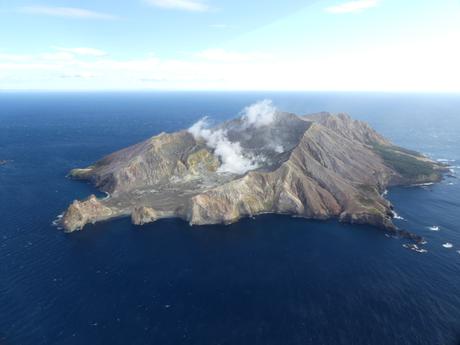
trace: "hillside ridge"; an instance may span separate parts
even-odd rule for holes
[[[109,198],[99,199],[93,195],[83,201],[75,200],[64,213],[61,224],[66,232],[81,230],[85,225],[128,215],[134,224],[141,225],[168,217],[179,217],[194,225],[233,223],[244,217],[267,213],[287,214],[312,219],[336,218],[343,222],[371,225],[407,237],[420,239],[406,231],[397,229],[393,222],[393,206],[382,194],[388,187],[441,181],[445,167],[419,153],[396,146],[379,134],[366,123],[353,119],[347,114],[322,113],[300,116],[279,111],[266,101],[247,107],[239,118],[211,127],[204,118],[187,130],[171,133],[162,133],[140,143],[108,155],[89,167],[71,170],[69,176],[75,179],[88,180],[101,190],[110,194]]]

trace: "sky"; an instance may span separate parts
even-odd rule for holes
[[[460,0],[252,0],[0,0],[0,90],[231,90],[334,91],[436,92],[460,92]]]

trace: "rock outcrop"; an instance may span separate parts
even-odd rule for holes
[[[270,122],[259,125],[245,121],[244,117],[227,122],[199,133],[186,130],[169,134],[163,133],[136,145],[114,153],[84,169],[75,169],[70,172],[71,177],[90,181],[101,190],[110,194],[109,198],[99,200],[93,196],[84,201],[74,201],[62,217],[62,224],[66,232],[81,230],[87,224],[122,216],[130,216],[134,224],[140,225],[168,217],[180,217],[194,224],[232,223],[243,217],[267,213],[289,214],[314,219],[336,218],[343,222],[372,225],[392,232],[398,232],[392,221],[392,206],[381,194],[389,186],[440,181],[445,167],[416,152],[395,146],[363,122],[354,120],[345,114],[322,113],[305,116],[276,112]],[[246,171],[236,173],[228,168],[230,164],[244,161],[250,168]],[[400,234],[410,237],[409,233],[401,231]]]
[[[87,200],[81,201],[75,200],[69,207],[65,213],[65,215],[62,219],[62,223],[65,229],[80,230],[88,223],[93,223],[110,218],[113,214],[112,210],[108,207],[104,206],[102,202],[97,199],[95,195],[91,195]]]
[[[164,218],[169,216],[173,216],[174,214],[170,212],[160,211],[154,209],[150,207],[142,206],[134,208],[131,214],[131,220],[133,224],[138,225],[142,225],[153,222],[161,218]]]

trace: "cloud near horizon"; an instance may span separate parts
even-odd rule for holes
[[[55,49],[59,51],[77,55],[83,56],[87,56],[98,57],[105,56],[108,54],[104,51],[99,49],[83,47],[71,48],[55,47]]]
[[[9,53],[5,51],[0,51],[0,88],[10,90],[29,89],[40,90],[44,89],[51,90],[268,90],[363,91],[417,91],[460,92],[460,70],[456,67],[460,58],[460,49],[451,43],[459,40],[458,34],[452,32],[452,35],[408,42],[404,41],[383,45],[371,50],[359,49],[338,55],[318,56],[287,56],[271,54],[269,59],[251,59],[243,56],[254,56],[253,52],[234,50],[230,58],[219,54],[207,56],[196,52],[177,58],[165,58],[150,54],[136,58],[116,58],[108,54],[103,56],[104,50],[93,48],[69,47],[54,47],[40,53],[28,54]],[[438,63],[442,51],[442,64]],[[398,54],[387,54],[397,50]]]
[[[239,62],[255,60],[264,60],[270,58],[270,55],[265,53],[259,52],[242,52],[230,51],[225,49],[219,48],[209,48],[211,49],[206,49],[193,54],[197,58],[213,61],[234,62]]]
[[[361,12],[368,9],[378,6],[380,0],[355,0],[357,1],[352,1],[343,3],[338,5],[332,6],[325,8],[326,12],[335,14],[352,13]]]
[[[24,6],[19,8],[20,12],[29,14],[50,16],[71,18],[78,19],[86,19],[111,20],[119,18],[114,15],[106,13],[98,12],[86,9],[81,8],[69,7],[62,7],[48,6],[39,5],[35,6]]]
[[[148,4],[156,7],[165,8],[163,9],[181,10],[195,12],[205,12],[210,10],[210,7],[202,1],[198,0],[143,0]]]

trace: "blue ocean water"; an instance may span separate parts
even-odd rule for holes
[[[181,220],[169,219],[141,227],[134,227],[125,219],[88,226],[84,231],[68,235],[57,230],[51,223],[73,199],[85,197],[95,191],[91,185],[64,178],[71,168],[86,166],[108,153],[164,131],[172,131],[189,126],[205,114],[218,121],[236,116],[242,108],[260,99],[269,98],[281,109],[302,114],[325,110],[349,112],[352,116],[366,121],[397,144],[424,152],[437,159],[448,159],[455,172],[460,172],[460,95],[319,93],[0,93],[0,158],[10,162],[0,167],[0,344],[153,344],[240,345],[403,344],[456,345],[460,343],[460,227],[460,180],[449,177],[439,184],[427,187],[391,189],[388,195],[402,219],[397,221],[402,228],[424,235],[429,253],[421,254],[402,248],[403,241],[385,237],[381,231],[369,227],[339,224],[335,221],[319,222],[281,216],[265,215],[227,226],[191,227]],[[429,231],[429,226],[439,226],[440,231]],[[445,242],[452,243],[453,248],[443,248]]]

